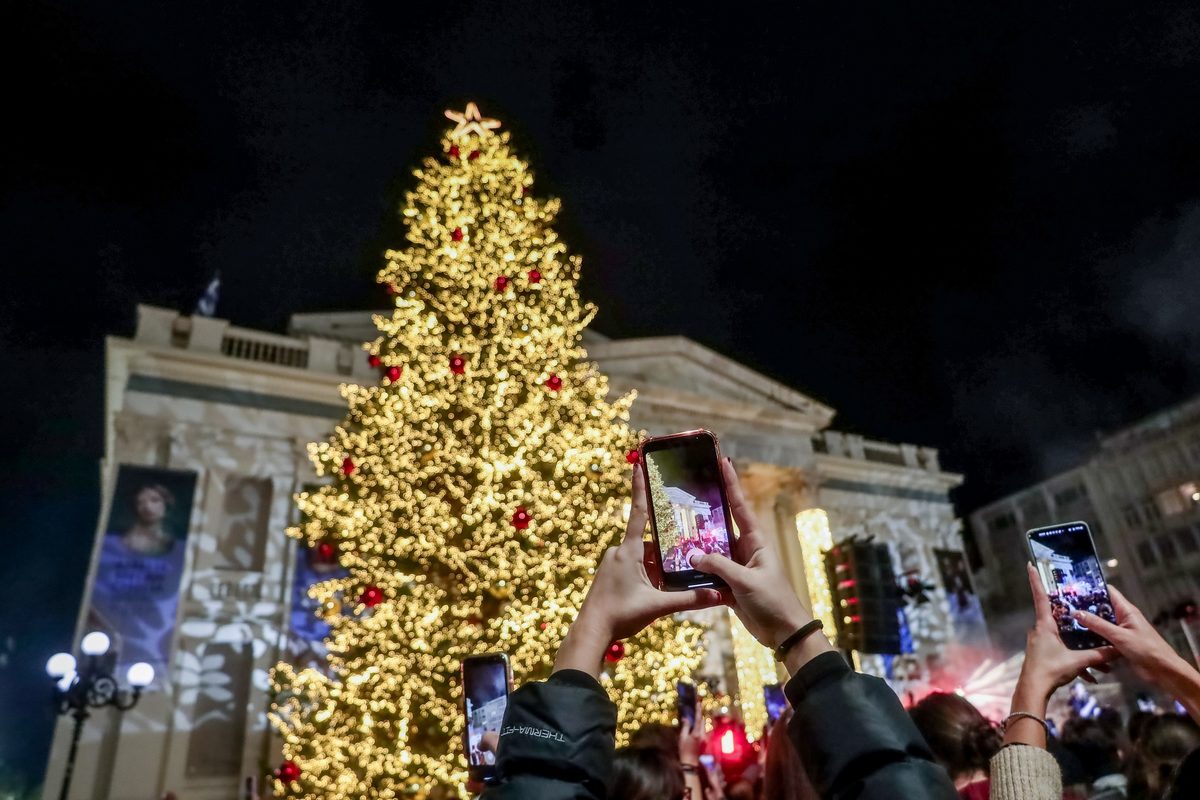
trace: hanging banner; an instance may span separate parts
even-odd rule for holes
[[[960,644],[985,645],[988,641],[985,622],[980,601],[973,588],[963,552],[935,548],[933,552],[947,597],[950,616],[957,640]]]
[[[308,595],[308,591],[311,586],[323,581],[346,576],[348,572],[337,563],[336,556],[322,552],[321,546],[309,547],[301,544],[295,548],[296,556],[295,572],[292,586],[287,661],[297,668],[314,667],[323,671],[327,669],[325,639],[331,629],[321,616],[318,601]]]
[[[165,675],[176,618],[180,585],[184,568],[187,539],[197,477],[196,473],[120,464],[101,547],[88,618],[88,628],[104,630],[112,636],[119,666],[141,661],[149,662]]]

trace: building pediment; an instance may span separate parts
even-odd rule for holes
[[[802,417],[811,430],[820,430],[829,424],[835,413],[832,409],[797,391],[685,337],[670,336],[621,340],[597,340],[586,342],[589,356],[596,361],[615,390],[635,389],[644,397],[660,397],[670,393],[683,402],[694,401],[697,406],[740,406],[773,416]]]

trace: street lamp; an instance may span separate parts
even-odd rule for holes
[[[140,698],[142,690],[153,682],[154,668],[146,662],[138,662],[130,666],[125,674],[130,689],[122,689],[113,675],[116,663],[116,653],[110,651],[110,638],[102,632],[92,631],[84,636],[80,644],[81,660],[77,661],[71,654],[61,652],[51,656],[46,665],[46,672],[55,683],[54,697],[57,713],[61,715],[70,714],[74,720],[73,733],[59,798],[63,800],[67,799],[79,742],[84,722],[90,715],[90,709],[112,706],[123,712],[134,707]]]

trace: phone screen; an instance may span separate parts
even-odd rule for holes
[[[685,682],[677,682],[677,701],[678,715],[682,726],[691,728],[695,726],[696,688],[693,684]]]
[[[783,712],[787,705],[787,701],[782,686],[776,682],[776,684],[766,685],[763,687],[765,704],[769,723],[771,726],[782,716]]]
[[[718,578],[692,569],[689,559],[696,554],[719,553],[729,558],[731,523],[720,472],[715,438],[707,431],[649,440],[644,444],[644,461],[652,511],[652,522],[665,584],[671,588],[724,585]]]
[[[1088,525],[1080,521],[1031,530],[1027,533],[1034,564],[1050,599],[1052,611],[1062,640],[1070,649],[1089,649],[1109,644],[1104,638],[1086,629],[1073,616],[1073,611],[1083,609],[1115,624],[1115,614]]]
[[[488,779],[494,775],[495,752],[508,698],[508,667],[506,657],[500,653],[467,658],[462,663],[462,669],[466,723],[466,746],[471,776],[479,779]]]

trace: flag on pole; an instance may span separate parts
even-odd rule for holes
[[[220,283],[219,272],[214,274],[215,275],[198,301],[195,308],[194,314],[209,317],[211,317],[215,315],[219,294]]]

